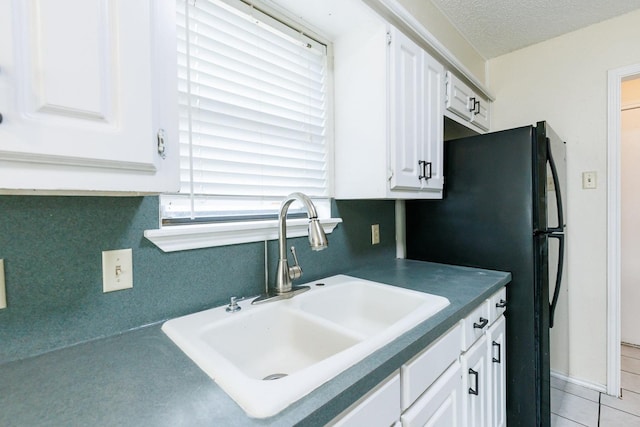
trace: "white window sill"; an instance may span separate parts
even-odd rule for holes
[[[168,227],[144,231],[144,236],[164,252],[169,252],[228,245],[278,239],[278,220],[269,221],[258,221],[212,224],[185,225]],[[308,218],[287,220],[287,237],[298,237],[307,235]],[[319,220],[326,234],[331,233],[342,220],[341,218],[328,218]]]

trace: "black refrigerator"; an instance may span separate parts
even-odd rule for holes
[[[444,142],[444,165],[445,183],[443,200],[419,200],[406,202],[406,234],[407,258],[512,272],[512,282],[507,286],[506,333],[507,357],[507,423],[508,427],[525,426],[550,426],[550,349],[549,328],[553,326],[554,312],[562,279],[565,254],[565,206],[562,198],[566,195],[566,145],[544,121],[534,125]]]

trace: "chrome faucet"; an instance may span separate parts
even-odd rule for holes
[[[328,246],[327,238],[318,219],[316,208],[310,198],[304,194],[299,192],[295,192],[286,197],[281,205],[279,215],[279,259],[276,274],[275,285],[269,289],[267,293],[255,299],[252,304],[263,302],[270,300],[290,298],[299,293],[309,290],[309,286],[293,287],[292,281],[302,277],[302,270],[299,264],[294,246],[290,247],[294,259],[295,265],[290,268],[286,248],[286,218],[289,206],[296,200],[301,201],[305,207],[309,221],[308,230],[308,237],[310,246],[312,250],[317,251],[324,249]]]

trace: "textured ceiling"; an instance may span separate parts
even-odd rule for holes
[[[450,20],[484,58],[489,59],[608,19],[640,8],[640,0],[431,0]]]

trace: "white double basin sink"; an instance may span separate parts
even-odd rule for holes
[[[338,275],[308,283],[312,290],[288,299],[254,305],[248,299],[239,303],[241,310],[230,314],[223,306],[166,321],[161,328],[182,350],[252,417],[265,418],[276,414],[294,402],[391,341],[449,305],[449,301],[443,297],[342,275]]]

